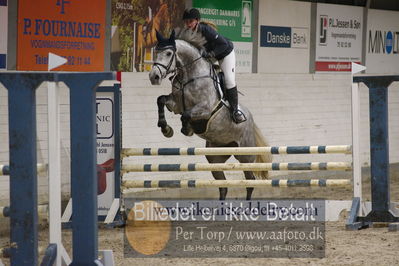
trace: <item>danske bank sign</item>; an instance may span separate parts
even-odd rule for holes
[[[265,26],[261,25],[261,30],[260,47],[268,47],[291,48],[308,48],[308,28],[281,27],[275,26]]]

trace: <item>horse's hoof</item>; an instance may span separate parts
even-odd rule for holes
[[[181,133],[185,135],[186,136],[192,136],[193,134],[192,130],[190,130],[184,127],[185,128],[181,128]]]
[[[158,121],[157,126],[161,128],[162,129],[166,128],[168,126],[166,121],[164,120],[165,121],[160,120],[162,121]]]
[[[181,128],[181,132],[182,134],[187,136],[187,132],[188,133],[186,129],[185,128]]]
[[[174,133],[173,129],[169,126],[166,127],[161,129],[162,132],[165,137],[170,138],[174,135]]]

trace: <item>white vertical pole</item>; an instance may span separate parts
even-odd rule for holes
[[[48,176],[49,206],[49,243],[55,243],[57,246],[57,255],[55,263],[55,266],[68,265],[72,262],[62,243],[61,211],[61,169],[60,146],[60,131],[59,98],[59,91],[58,82],[48,82]]]
[[[62,244],[61,231],[61,178],[60,141],[59,105],[59,92],[58,83],[52,82],[48,82],[48,156],[48,176],[49,180],[48,184],[49,196],[49,243],[53,243],[57,244],[57,251],[56,266],[61,265],[61,250],[60,245]]]
[[[72,262],[62,244],[61,210],[61,169],[60,146],[60,126],[59,103],[59,89],[58,82],[48,82],[48,89],[47,93],[48,105],[47,115],[48,119],[48,166],[49,216],[49,243],[53,243],[57,245],[57,256],[54,264],[58,266],[64,265],[68,265]],[[48,53],[48,72],[66,63],[67,59],[52,53]]]
[[[136,22],[134,22],[133,27],[133,43],[132,60],[132,72],[138,72],[135,69],[135,62],[137,46],[136,39],[136,33],[137,35],[136,26]]]
[[[353,189],[354,197],[358,197],[360,200],[361,208],[360,206],[358,215],[363,216],[364,214],[362,198],[362,179],[361,174],[360,151],[360,92],[358,83],[353,83],[353,78],[354,74],[359,73],[367,68],[366,67],[352,62],[351,65],[351,88],[352,95],[351,99],[352,113],[352,146],[353,178]]]
[[[353,172],[353,189],[354,197],[359,197],[362,203],[362,181],[361,174],[360,151],[360,102],[359,83],[352,83],[352,150]],[[362,212],[363,207],[358,210]],[[363,215],[361,212],[359,215]]]

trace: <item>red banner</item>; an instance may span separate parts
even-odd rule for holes
[[[353,62],[329,62],[319,61],[317,62],[316,63],[316,71],[320,71],[337,72],[337,71],[342,72],[351,72],[351,63]],[[353,63],[362,64],[359,62],[355,62]]]

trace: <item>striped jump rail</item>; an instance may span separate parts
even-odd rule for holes
[[[122,173],[135,172],[167,172],[174,171],[178,172],[180,171],[184,172],[191,171],[267,171],[290,170],[299,170],[297,171],[306,170],[351,170],[352,166],[351,163],[345,162],[309,162],[307,163],[216,163],[212,164],[204,163],[172,164],[122,164]]]
[[[226,187],[336,187],[349,186],[352,182],[348,179],[307,179],[297,180],[291,179],[289,180],[274,179],[270,180],[127,180],[123,181],[123,187],[127,189],[136,188],[203,188]]]
[[[205,148],[124,148],[121,153],[122,157],[135,156],[155,156],[159,155],[163,156],[172,155],[252,155],[275,154],[330,154],[335,153],[348,154],[352,153],[352,145],[336,145],[334,146],[288,146],[256,147],[227,147]]]
[[[0,176],[6,176],[10,175],[10,169],[9,165],[0,165]],[[41,173],[47,171],[47,164],[37,164],[37,173]]]

